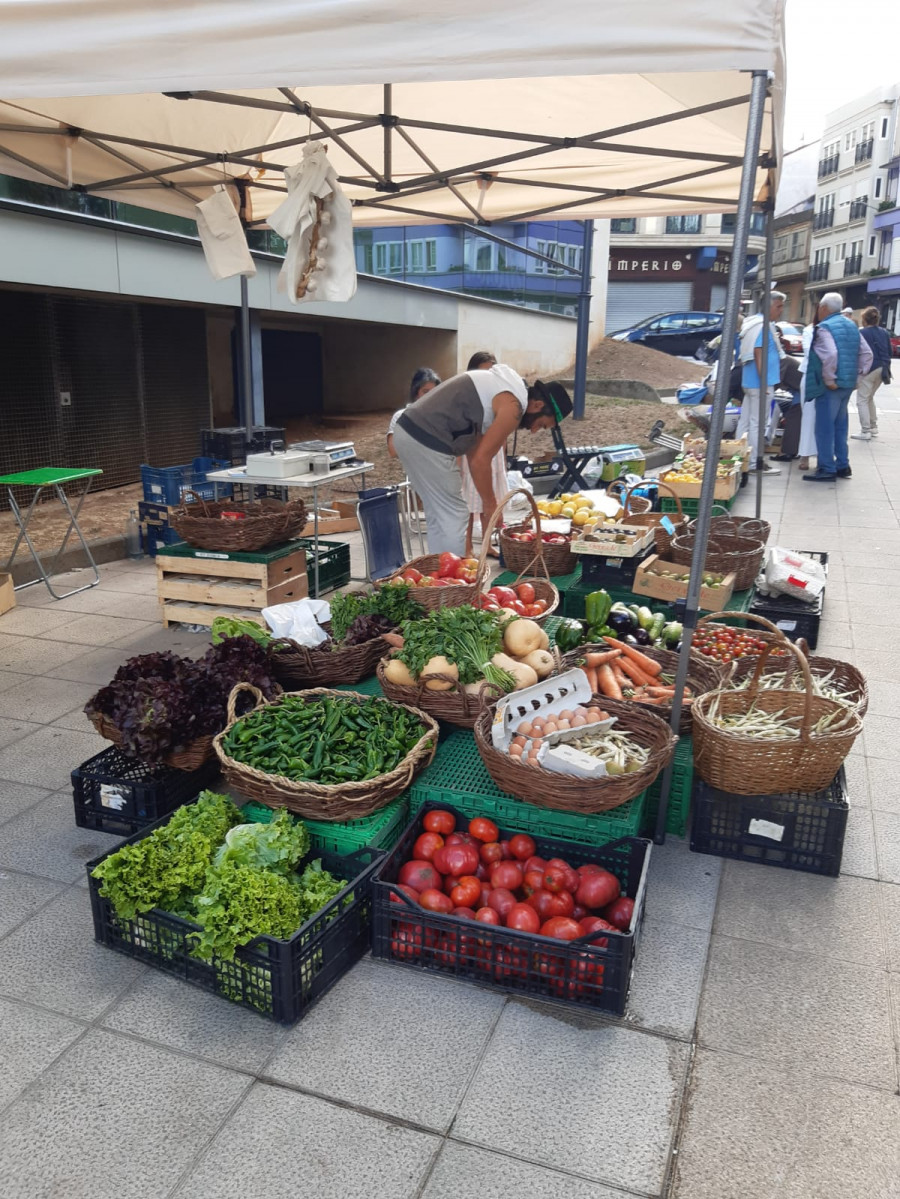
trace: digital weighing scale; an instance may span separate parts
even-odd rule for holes
[[[339,441],[310,440],[291,443],[289,449],[293,451],[300,451],[308,453],[311,457],[320,455],[327,456],[329,469],[333,469],[356,457],[354,445],[352,441]]]

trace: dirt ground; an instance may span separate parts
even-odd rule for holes
[[[649,448],[648,433],[655,420],[663,418],[669,431],[682,433],[686,422],[678,408],[653,401],[587,396],[585,420],[565,422],[565,435],[569,445],[633,443]],[[702,378],[707,368],[628,343],[603,341],[589,359],[588,378],[631,379],[666,388]],[[355,418],[332,418],[322,423],[295,421],[288,426],[288,440],[345,438],[353,441],[358,454],[375,465],[366,482],[370,485],[401,481],[405,476],[399,462],[388,457],[385,432],[392,412],[369,413]],[[130,511],[143,497],[140,483],[87,495],[79,523],[89,543],[122,534]],[[34,516],[29,532],[40,551],[57,548],[68,520],[56,499],[41,506]],[[553,451],[549,431],[532,434],[524,432],[518,437],[518,453],[536,459]],[[10,512],[0,513],[0,565],[7,559],[17,532]],[[360,481],[352,479],[334,489],[334,498],[353,498]],[[27,546],[21,545],[17,554],[28,558]]]

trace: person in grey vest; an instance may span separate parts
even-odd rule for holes
[[[535,431],[551,427],[572,411],[572,402],[561,383],[545,384],[539,380],[528,388],[519,374],[506,364],[496,364],[489,369],[474,369],[449,379],[405,409],[398,419],[394,434],[394,446],[411,483],[423,502],[430,553],[450,552],[464,556],[469,509],[462,491],[462,481],[457,459],[464,456],[485,512],[493,514],[501,497],[495,495],[491,471],[491,461],[517,427]]]
[[[804,403],[815,402],[816,472],[802,475],[805,481],[832,482],[838,478],[847,479],[852,477],[848,447],[848,404],[859,375],[866,375],[871,369],[873,356],[869,345],[861,336],[855,323],[841,313],[843,299],[839,293],[831,292],[823,296],[818,307],[804,384]]]

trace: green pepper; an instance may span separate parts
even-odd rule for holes
[[[584,641],[584,626],[581,621],[573,619],[563,619],[558,626],[555,633],[555,644],[562,653],[567,653],[581,645]]]
[[[600,627],[605,624],[612,605],[612,599],[606,590],[601,589],[588,594],[585,600],[585,616],[589,627]]]

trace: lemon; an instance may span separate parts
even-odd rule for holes
[[[582,526],[588,523],[591,519],[591,514],[589,509],[584,507],[577,509],[571,519],[573,524],[577,526]]]
[[[585,498],[587,497],[579,496],[573,502],[576,510],[585,509],[589,510],[593,508],[592,500]]]
[[[555,517],[561,513],[564,505],[559,501],[552,501],[546,504],[546,508],[549,515]]]
[[[575,508],[570,504],[565,504],[561,510],[560,515],[565,518],[572,518],[575,514]]]

